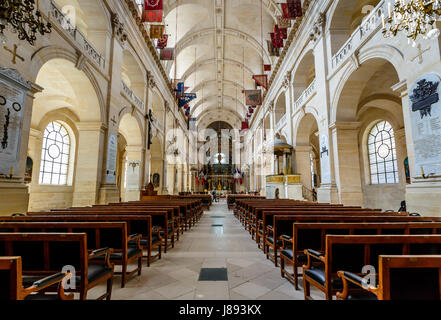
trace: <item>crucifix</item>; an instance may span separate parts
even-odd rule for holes
[[[15,64],[16,64],[16,58],[19,58],[23,63],[25,60],[25,59],[19,55],[18,56],[17,50],[18,48],[16,44],[14,44],[14,49],[12,50],[10,49],[6,46],[4,46],[4,49],[9,52],[13,55],[12,59],[12,63]]]
[[[412,62],[416,59],[418,58],[418,63],[421,64],[422,64],[423,60],[423,54],[431,49],[431,47],[429,46],[426,47],[426,49],[422,50],[421,45],[422,44],[418,44],[417,48],[419,53],[412,58],[411,59]]]

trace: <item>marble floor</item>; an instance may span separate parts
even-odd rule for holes
[[[280,276],[280,269],[275,267],[266,257],[249,234],[229,210],[228,211],[225,200],[218,203],[214,203],[209,211],[205,211],[201,221],[190,231],[185,232],[173,249],[167,252],[161,260],[157,260],[148,268],[143,266],[142,276],[131,279],[124,288],[120,288],[120,276],[115,276],[112,296],[112,300],[167,300],[171,299],[196,300],[303,300],[303,288],[297,292],[291,284]],[[201,268],[227,268],[228,281],[198,281]],[[104,287],[97,287],[89,292],[88,299],[92,299],[104,292]],[[317,299],[325,298],[320,292],[312,290],[313,297]]]

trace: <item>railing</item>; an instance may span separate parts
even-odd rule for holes
[[[50,14],[51,16],[51,20],[56,22],[61,29],[66,31],[66,32],[77,44],[81,51],[85,53],[85,56],[91,60],[104,72],[105,66],[105,59],[94,47],[86,38],[76,27],[70,20],[70,18],[62,12],[62,10],[51,0],[51,10]]]
[[[376,7],[369,15],[363,23],[353,32],[351,36],[332,58],[332,64],[333,70],[337,69],[342,63],[344,61],[356,50],[367,40],[369,36],[373,34],[382,23],[382,14],[386,14],[386,1],[382,0]]]
[[[310,99],[316,91],[316,79],[314,79],[310,85],[305,89],[295,103],[295,110],[299,109],[300,108],[310,100]]]
[[[317,195],[315,191],[309,189],[304,186],[302,186],[302,194],[303,198],[307,200],[307,201],[311,201],[313,202],[317,201]]]
[[[279,121],[276,126],[275,131],[276,132],[277,132],[283,128],[286,124],[287,115],[285,113],[284,115]]]
[[[140,111],[144,112],[144,102],[140,99],[139,99],[128,85],[123,81],[122,82],[122,91],[129,101],[133,103]]]

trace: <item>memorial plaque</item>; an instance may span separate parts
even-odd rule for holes
[[[118,143],[117,138],[115,134],[110,134],[109,136],[107,154],[106,175],[106,183],[115,183],[116,174],[117,152]]]
[[[140,161],[136,160],[132,160],[127,163],[127,190],[139,190],[140,170]]]
[[[431,173],[437,175],[441,173],[441,118],[440,84],[441,78],[436,74],[430,73],[425,75],[416,81],[409,90],[410,110],[410,114],[415,156],[415,166],[414,168],[416,176],[422,176],[423,172],[427,175]]]
[[[20,146],[23,122],[26,95],[30,88],[30,84],[25,80],[21,76],[16,70],[3,68],[0,67],[0,174],[9,174],[13,172],[16,174],[18,169]]]
[[[329,144],[329,140],[327,135],[321,135],[320,142],[320,152],[321,174],[321,183],[323,184],[327,184],[331,183],[331,176],[330,163]]]

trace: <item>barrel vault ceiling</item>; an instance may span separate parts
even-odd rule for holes
[[[162,62],[171,79],[178,79],[184,81],[190,92],[197,92],[197,99],[190,104],[192,116],[198,118],[198,126],[201,130],[215,121],[224,121],[237,128],[245,116],[247,110],[244,102],[243,89],[255,89],[255,84],[252,78],[252,74],[262,74],[263,63],[270,64],[276,62],[268,54],[266,42],[276,22],[276,16],[280,14],[280,10],[275,0],[164,0],[166,31],[169,35],[169,47],[175,47],[176,61]]]

